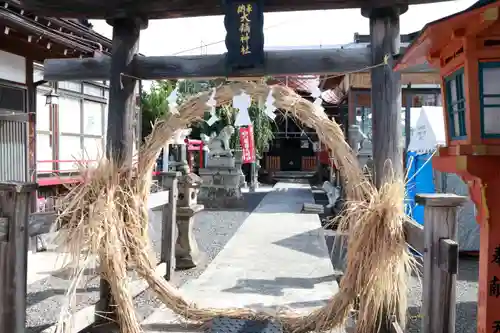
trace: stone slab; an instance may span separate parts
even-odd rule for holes
[[[276,321],[264,320],[252,320],[234,319],[226,317],[216,317],[213,321],[209,331],[209,333],[282,333],[283,329],[282,324]]]
[[[207,160],[207,164],[206,164],[208,168],[216,168],[220,167],[227,168],[235,168],[235,159],[231,157],[222,157],[216,158],[218,157],[212,157]]]
[[[237,174],[215,174],[211,175],[201,175],[203,187],[209,187],[212,185],[224,185],[228,187],[237,187],[241,185],[242,176]],[[244,181],[244,177],[243,175],[243,179]]]
[[[213,185],[201,186],[200,189],[209,189],[213,188],[222,189],[226,189],[231,188],[235,190],[239,190],[237,189],[241,186],[228,187],[227,185],[219,185],[211,184]]]
[[[199,170],[198,172],[201,177],[203,176],[210,175],[241,175],[242,173],[243,172],[239,169],[235,168],[204,168]]]
[[[279,183],[265,197],[261,203],[245,221],[228,243],[198,279],[189,281],[181,287],[181,292],[188,301],[192,301],[202,307],[226,308],[231,307],[246,307],[272,311],[285,308],[290,308],[299,313],[307,313],[325,304],[330,297],[338,291],[338,286],[325,243],[324,234],[318,216],[300,214],[303,204],[314,202],[309,185],[290,183]],[[180,318],[163,307],[146,319],[144,327],[165,327],[170,324],[179,322]],[[146,330],[147,333],[158,332],[153,330]],[[172,332],[178,331],[173,327]]]
[[[198,202],[204,205],[205,208],[210,209],[235,209],[244,208],[245,203],[240,187],[234,187],[230,188],[225,185],[214,185],[212,186],[202,186],[198,195]]]
[[[162,191],[158,192],[150,193],[148,200],[148,209],[161,209],[163,205],[168,204],[169,195],[169,191]]]

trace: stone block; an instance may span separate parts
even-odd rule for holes
[[[237,174],[233,175],[224,175],[222,184],[226,185],[229,187],[237,187],[241,186],[241,176]]]
[[[214,174],[212,177],[213,181],[213,185],[225,185],[224,183],[224,179],[223,175],[218,174]]]
[[[208,186],[213,185],[213,175],[202,175],[201,177],[203,181],[203,183],[202,187],[204,186]]]
[[[244,202],[242,193],[240,187],[229,188],[225,185],[214,185],[209,187],[207,186],[202,186],[198,197],[198,201],[203,204],[205,208],[214,209],[239,209],[244,208]]]
[[[239,170],[232,168],[201,168],[203,169],[199,169],[199,173],[200,177],[206,176],[211,175],[240,175],[242,174],[241,170]]]
[[[207,168],[235,168],[235,159],[232,157],[224,157],[220,156],[222,157],[212,157],[208,159],[207,164]]]

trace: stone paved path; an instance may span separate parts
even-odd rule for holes
[[[324,304],[327,299],[337,292],[338,288],[318,216],[314,214],[300,214],[304,202],[314,202],[309,185],[281,182],[276,184],[273,191],[269,192],[232,238],[199,278],[188,282],[181,287],[182,295],[202,307],[249,307],[259,309],[291,308],[299,312],[308,312]],[[147,318],[143,323],[146,332],[150,333],[167,331],[176,332],[175,323],[179,321],[168,309],[160,308]]]

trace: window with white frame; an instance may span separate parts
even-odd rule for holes
[[[106,118],[108,89],[106,82],[100,81],[85,82],[73,81],[60,81],[57,85],[45,84],[38,87],[36,104],[37,112],[37,170],[41,173],[49,171],[54,172],[52,162],[55,159],[59,161],[69,161],[59,163],[56,168],[60,171],[73,170],[77,167],[73,160],[95,160],[102,155],[105,139],[105,122]],[[45,96],[52,88],[60,95],[58,106],[53,108],[58,111],[51,118],[50,106],[45,104]],[[43,79],[43,67],[35,64],[34,73],[34,82]],[[39,161],[50,161],[44,163]],[[58,146],[55,146],[56,141]]]
[[[83,107],[83,133],[86,135],[92,135],[103,136],[104,131],[103,130],[103,120],[104,116],[103,113],[105,108],[104,104],[96,102],[85,100]]]
[[[59,96],[59,131],[63,134],[81,134],[81,113],[82,105],[81,107],[82,100],[76,97],[64,95]]]
[[[482,124],[481,123],[482,135],[484,137],[493,137],[497,138],[500,137],[500,85],[498,84],[500,77],[500,62],[481,62],[479,68],[479,72],[480,78],[479,82],[480,86],[480,102],[481,108],[480,112]]]
[[[75,92],[80,93],[82,92],[82,84],[81,82],[67,81],[61,81],[59,82],[58,83],[58,88]]]
[[[47,84],[37,87],[36,102],[36,168],[38,173],[45,174],[53,173],[53,162],[52,164],[53,156],[53,127],[50,106],[46,104],[46,94],[50,92],[51,87]],[[35,79],[43,77],[43,71],[39,70],[35,75]]]
[[[98,83],[78,82],[82,93],[76,94],[76,86],[70,87],[66,84],[58,90],[60,95],[59,110],[59,114],[61,138],[59,146],[59,158],[62,160],[78,160],[82,163],[87,164],[92,164],[101,157],[104,150],[105,134],[105,124],[107,105],[107,101],[104,97],[107,89],[104,85]],[[63,162],[60,167],[61,170],[74,170],[77,165],[74,163]],[[68,124],[69,120],[73,122],[71,125]],[[77,113],[72,111],[77,109]]]

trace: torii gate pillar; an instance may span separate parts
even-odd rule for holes
[[[136,109],[136,103],[135,94],[138,81],[136,78],[126,75],[129,67],[138,51],[139,43],[140,30],[147,28],[147,20],[135,18],[118,18],[107,21],[113,28],[112,51],[110,77],[110,85],[106,143],[106,157],[118,165],[128,165],[132,166],[133,156],[134,132],[133,128],[134,116]],[[111,313],[112,305],[110,287],[106,280],[101,279],[100,284],[100,300],[97,306],[96,317],[96,321],[101,322],[105,319],[98,312]]]
[[[386,167],[386,161],[390,159],[395,178],[402,179],[403,175],[403,159],[401,119],[401,74],[393,71],[393,55],[398,54],[400,50],[400,33],[399,16],[407,11],[408,6],[384,8],[365,8],[361,10],[363,16],[369,18],[370,22],[371,53],[372,57],[371,81],[372,135],[373,141],[374,181],[376,186],[380,187],[388,176],[392,175]]]
[[[376,187],[380,188],[385,181],[394,174],[397,180],[403,178],[403,159],[401,119],[401,74],[393,71],[393,55],[399,53],[400,45],[400,33],[399,16],[408,10],[408,6],[386,8],[365,8],[361,9],[362,15],[370,19],[371,57],[372,62],[371,77],[372,139],[374,171],[373,180]],[[383,324],[380,329],[379,333],[391,332],[390,324],[387,320],[391,317],[392,313],[387,313],[383,319]],[[385,167],[388,159],[392,165],[392,170]],[[404,323],[406,318],[397,318],[398,322]]]

